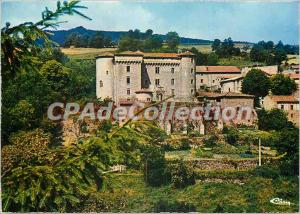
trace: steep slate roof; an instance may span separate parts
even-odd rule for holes
[[[280,95],[278,96],[270,96],[270,97],[274,102],[281,103],[287,103],[291,102],[295,103],[299,103],[299,99],[298,101],[294,96],[290,95]]]
[[[203,73],[240,73],[241,71],[238,67],[234,66],[196,66],[196,72]]]

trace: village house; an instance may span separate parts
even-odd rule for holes
[[[161,100],[167,97],[174,95],[173,100],[180,101],[188,101],[193,100],[196,88],[196,81],[195,72],[196,68],[195,63],[194,56],[191,52],[179,53],[148,53],[128,51],[114,54],[110,53],[105,53],[96,57],[96,92],[97,98],[110,98],[118,104],[124,101],[136,100],[147,101],[154,101]]]
[[[271,77],[273,75],[278,74],[278,67],[276,64],[275,66],[271,66],[253,67],[248,67],[242,68],[240,76],[224,79],[223,78],[220,82],[221,91],[222,93],[229,92],[241,93],[242,87],[242,83],[243,79],[246,75],[251,69],[257,69],[261,70],[269,77]]]
[[[289,120],[299,126],[299,99],[291,95],[286,96],[280,95],[282,96],[273,96],[269,95],[264,98],[262,103],[264,108],[267,110],[275,109],[279,109],[284,110],[287,114]]]
[[[252,109],[251,112],[250,118],[247,118],[243,116],[242,118],[235,118],[231,121],[227,121],[226,123],[232,123],[236,125],[239,124],[249,125],[253,125],[257,119],[257,117],[256,113],[254,109],[254,96],[252,95],[237,93],[232,92],[222,93],[209,92],[199,91],[197,94],[197,98],[200,104],[202,103],[203,106],[218,106],[222,109],[226,108],[227,107],[234,107],[237,112],[241,110],[245,107],[249,107]],[[224,120],[220,120],[221,124],[223,124]]]
[[[215,91],[220,89],[221,87],[220,82],[223,80],[235,77],[237,77],[241,76],[241,71],[238,67],[234,66],[196,66],[196,83],[197,89],[201,89],[206,88],[210,90],[214,90]]]

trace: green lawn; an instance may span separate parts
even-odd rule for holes
[[[108,190],[103,193],[94,193],[92,202],[84,206],[84,211],[104,212],[108,211],[115,212],[160,212],[158,204],[168,205],[177,203],[184,204],[190,211],[207,212],[297,212],[298,208],[298,178],[278,178],[275,180],[259,177],[255,177],[245,174],[246,176],[234,179],[209,180],[205,179],[197,180],[196,184],[182,189],[175,189],[170,185],[159,187],[147,187],[144,182],[142,174],[136,172],[132,172],[127,174],[112,174],[112,185],[113,191]],[[271,198],[280,197],[293,203],[291,206],[275,205],[269,202]],[[240,184],[235,181],[240,178]],[[114,200],[109,203],[108,200]]]

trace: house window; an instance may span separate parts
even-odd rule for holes
[[[194,82],[193,78],[192,80],[191,78],[191,84],[195,83]]]
[[[100,80],[100,87],[103,87],[103,82],[104,81]]]
[[[175,84],[175,80],[173,79],[171,79],[171,85],[174,85]]]
[[[159,79],[155,79],[155,84],[156,86],[160,85],[160,80]]]
[[[130,82],[130,77],[127,77],[127,83],[129,86]]]
[[[200,82],[203,83],[203,79],[201,79]]]
[[[108,75],[108,71],[106,71],[106,75]]]
[[[172,74],[176,71],[175,70],[174,68],[171,68],[171,72]]]
[[[215,80],[211,81],[214,83],[215,83]]]
[[[126,66],[127,73],[128,72],[130,72],[130,66]]]
[[[292,104],[290,107],[291,111],[292,110],[294,109]]]
[[[130,89],[127,89],[127,95],[130,95]]]
[[[193,67],[191,70],[191,73],[193,73]]]
[[[281,110],[284,110],[284,105],[281,105]]]
[[[175,95],[175,89],[171,89],[171,94],[172,96]]]
[[[156,67],[155,69],[155,73],[158,74],[159,74],[159,67]]]

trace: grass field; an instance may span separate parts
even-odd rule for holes
[[[112,52],[112,53],[116,51],[118,49],[116,48],[61,48],[61,51],[65,54],[70,57],[77,58],[93,58],[98,55],[107,52]]]
[[[299,55],[288,55],[288,64],[299,64]]]
[[[251,176],[246,172],[240,172],[238,177],[232,176],[228,177],[227,173],[225,177],[221,179],[216,179],[208,175],[203,179],[196,180],[196,184],[182,189],[174,189],[171,185],[167,185],[159,187],[151,187],[144,184],[143,175],[139,172],[128,172],[124,174],[112,174],[111,179],[113,191],[108,190],[104,192],[95,192],[93,199],[89,204],[85,204],[83,210],[78,211],[91,212],[162,212],[166,212],[174,210],[182,210],[184,206],[186,211],[193,211],[209,213],[214,212],[298,212],[298,178],[287,178],[283,177],[275,179],[263,178],[264,177]],[[293,203],[289,206],[277,205],[270,203],[271,198],[280,197]],[[222,172],[217,173],[222,175]]]

